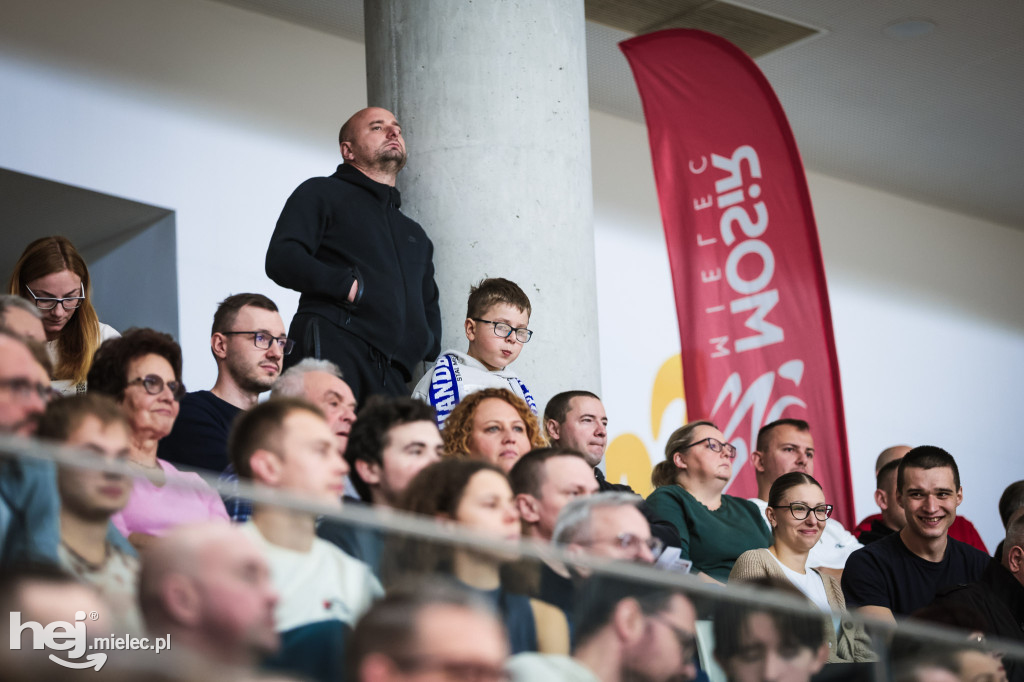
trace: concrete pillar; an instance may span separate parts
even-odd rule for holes
[[[440,289],[445,348],[467,349],[463,326],[469,287],[484,277],[501,276],[517,282],[529,296],[534,310],[529,327],[536,333],[513,367],[532,390],[541,409],[553,393],[574,388],[600,391],[589,120],[583,0],[365,0],[368,104],[393,110],[403,127],[410,158],[397,183],[403,197],[402,210],[422,224],[435,244],[436,279]]]

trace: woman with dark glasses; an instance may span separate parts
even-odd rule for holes
[[[157,457],[158,442],[170,433],[179,411],[179,401],[186,391],[181,381],[181,348],[169,335],[146,328],[132,328],[121,337],[104,342],[96,353],[88,377],[89,391],[109,395],[119,403],[131,427],[130,463],[139,470],[128,505],[112,518],[113,523],[136,547],[143,547],[152,536],[162,535],[172,527],[185,523],[228,518],[221,498],[193,472],[181,472],[168,462]]]
[[[35,304],[41,314],[49,352],[55,368],[53,387],[67,395],[85,392],[87,376],[94,353],[103,341],[118,336],[117,330],[99,321],[91,302],[92,291],[89,273],[85,261],[68,239],[60,236],[39,238],[29,244],[14,267],[9,284],[9,293],[20,296]]]
[[[847,613],[842,590],[838,580],[807,566],[808,555],[820,538],[833,509],[832,504],[827,504],[820,484],[811,476],[803,472],[789,472],[777,478],[769,491],[766,514],[772,529],[773,542],[768,548],[747,551],[738,558],[729,576],[730,581],[750,581],[762,578],[786,580],[797,588],[821,610],[830,616],[825,624],[829,645],[829,662],[863,662],[877,659],[870,648],[870,640],[863,628],[845,619]]]
[[[665,447],[665,459],[656,465],[652,474],[652,483],[656,488],[646,500],[650,509],[659,519],[672,523],[680,534],[682,557],[693,561],[690,572],[705,581],[724,584],[735,561],[742,553],[750,549],[769,546],[771,538],[757,506],[748,500],[725,494],[724,490],[732,476],[736,451],[716,425],[708,421],[694,421],[672,432]]]

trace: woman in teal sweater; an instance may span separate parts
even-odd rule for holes
[[[722,492],[732,476],[732,467],[736,454],[735,448],[726,442],[723,433],[710,421],[695,421],[677,429],[670,437],[665,448],[665,460],[656,465],[652,474],[652,482],[656,488],[647,499],[647,504],[656,516],[675,525],[681,540],[682,557],[692,560],[691,572],[707,582],[725,584],[736,559],[746,550],[769,547],[771,536],[757,506],[744,499],[726,495]]]

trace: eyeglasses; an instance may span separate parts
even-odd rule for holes
[[[157,395],[161,393],[165,386],[170,390],[175,400],[178,401],[185,395],[186,390],[183,384],[174,380],[165,382],[159,375],[151,374],[144,377],[140,377],[133,380],[129,381],[127,385],[141,384],[147,393],[153,395]]]
[[[631,550],[635,552],[639,550],[641,546],[646,546],[655,557],[659,556],[664,547],[664,542],[659,538],[653,536],[646,538],[642,538],[632,533],[621,533],[613,538],[594,541],[595,543],[602,542],[606,542],[617,546],[625,550]]]
[[[0,379],[0,389],[4,389],[10,391],[13,396],[20,401],[25,401],[37,395],[45,404],[61,396],[59,391],[54,390],[49,384],[32,382],[24,378],[16,378],[14,379]]]
[[[284,336],[277,337],[265,332],[257,331],[230,331],[228,332],[221,332],[225,335],[252,335],[254,344],[258,349],[267,350],[275,343],[283,355],[289,355],[294,346],[294,341]]]
[[[789,505],[773,505],[773,508],[788,508],[795,520],[805,520],[812,511],[813,511],[816,518],[820,521],[826,521],[831,515],[834,507],[830,504],[821,505],[811,508],[809,505],[801,503],[796,503]]]
[[[34,300],[36,307],[40,310],[52,310],[60,303],[65,310],[74,310],[80,307],[82,301],[85,300],[84,291],[84,283],[81,286],[82,295],[75,297],[56,298],[50,297],[38,297],[26,285],[25,288]]]
[[[447,661],[440,658],[428,655],[400,655],[393,658],[397,667],[405,673],[436,672],[441,672],[444,678],[461,682],[508,682],[511,678],[508,672],[501,666],[494,666],[483,663],[456,661]]]
[[[517,328],[505,323],[486,320],[478,318],[470,318],[475,321],[487,324],[492,324],[495,335],[501,338],[508,338],[514,332],[517,340],[524,344],[530,341],[533,332],[526,328]]]
[[[696,446],[706,442],[708,447],[712,452],[719,453],[724,453],[727,458],[731,460],[736,458],[737,454],[736,448],[731,443],[724,443],[712,437],[709,437],[695,442],[683,448],[685,450]]]
[[[668,627],[672,631],[676,638],[680,648],[681,658],[685,661],[691,661],[696,654],[696,640],[694,634],[683,629],[671,622],[663,616],[656,614],[651,617],[659,621]]]

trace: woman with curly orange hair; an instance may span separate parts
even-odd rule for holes
[[[505,388],[488,388],[470,394],[455,407],[447,419],[442,433],[447,455],[488,462],[508,473],[519,458],[531,450],[546,445],[536,417],[529,408],[526,402]]]
[[[89,273],[85,261],[69,240],[61,236],[39,238],[28,245],[14,267],[9,284],[9,293],[20,296],[35,303],[41,313],[49,353],[55,366],[53,387],[66,394],[83,393],[86,388],[86,378],[95,352],[103,340],[119,337],[118,332],[108,325],[100,323],[91,302],[92,291]]]

